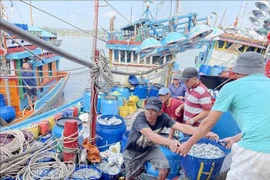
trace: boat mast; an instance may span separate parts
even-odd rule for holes
[[[90,104],[91,106],[89,120],[90,118],[89,124],[90,134],[90,140],[94,140],[94,139],[96,135],[96,127],[97,115],[95,106],[96,108],[97,106],[97,90],[95,86],[95,81],[96,81],[98,77],[94,76],[96,75],[94,74],[92,75],[91,76],[91,93]],[[98,61],[98,57],[97,57],[99,54],[97,48],[97,39],[98,31],[97,33],[98,27],[98,16],[99,4],[99,0],[95,0],[94,13],[93,32],[94,36],[93,39],[92,48],[93,46],[92,52],[92,56],[95,63]],[[95,143],[95,141],[92,142]]]
[[[30,0],[30,22],[31,26],[33,26],[33,22],[32,11],[32,0]]]
[[[180,0],[176,0],[176,4],[175,15],[176,17],[179,16],[180,12]],[[178,19],[177,18],[175,23],[178,23]]]
[[[5,35],[4,31],[0,30],[1,40],[0,44],[1,46],[1,50],[3,53],[1,60],[0,67],[1,67],[4,78],[5,86],[6,95],[8,106],[11,106],[10,95],[9,83],[7,67],[6,60],[6,56],[7,52],[6,43]],[[4,5],[2,4],[2,0],[0,0],[0,18],[4,18],[5,14],[4,11],[5,13]]]

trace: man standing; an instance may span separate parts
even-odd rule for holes
[[[184,70],[182,74],[181,81],[185,83],[185,84],[188,89],[186,93],[185,99],[185,103],[181,105],[177,108],[175,114],[179,114],[180,110],[184,109],[184,122],[189,125],[198,127],[200,123],[208,114],[212,107],[211,98],[211,96],[207,89],[198,78],[198,73],[197,69],[192,67],[189,67]]]
[[[169,87],[172,97],[180,100],[183,100],[185,95],[186,90],[186,86],[180,82],[180,78],[178,74],[175,74],[173,77],[173,83],[169,85]]]
[[[198,129],[199,129],[188,141],[181,145],[180,150],[182,155],[186,155],[192,146],[212,128],[221,116],[223,112],[230,110],[240,129],[241,133],[233,137],[227,138],[221,141],[226,144],[227,148],[232,148],[232,163],[229,171],[227,175],[227,180],[270,180],[270,172],[269,168],[270,162],[270,93],[270,79],[264,75],[264,68],[263,57],[261,54],[253,52],[247,52],[238,56],[233,72],[237,74],[237,80],[226,84],[222,88],[210,113],[203,121]]]
[[[183,123],[183,112],[178,113],[181,115],[176,115],[175,112],[178,107],[184,103],[182,101],[177,99],[171,98],[171,94],[169,89],[164,87],[160,89],[158,93],[160,98],[162,102],[162,112],[166,113],[169,117],[177,122],[182,123]],[[174,129],[170,128],[169,138],[172,139],[175,131]]]
[[[162,103],[160,99],[156,97],[150,97],[147,101],[145,107],[145,111],[138,114],[135,120],[132,125],[129,135],[127,145],[123,153],[125,169],[126,169],[126,180],[133,179],[142,173],[144,169],[144,165],[148,160],[153,167],[159,170],[159,180],[165,180],[168,175],[169,170],[170,166],[168,161],[161,151],[157,145],[164,145],[169,147],[172,152],[178,153],[178,149],[180,145],[179,141],[166,138],[158,134],[160,134],[164,127],[172,128],[183,132],[187,134],[194,134],[197,129],[193,127],[183,124],[178,123],[168,117],[169,116],[161,111]],[[217,140],[218,136],[215,134],[211,133],[206,135]]]
[[[32,96],[34,96],[34,101],[38,100],[37,99],[37,93],[36,82],[35,75],[30,66],[28,63],[23,63],[23,70],[27,70],[22,72],[21,71],[22,81],[24,86],[26,86],[25,89],[27,94],[29,106],[30,106],[30,110],[33,111],[34,109],[33,110]]]

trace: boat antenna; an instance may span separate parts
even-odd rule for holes
[[[31,26],[33,26],[33,22],[32,11],[32,0],[30,0],[30,20]]]
[[[227,10],[227,8],[225,8],[223,15],[219,24],[219,28],[222,28],[222,24]]]
[[[130,13],[131,11],[130,18],[130,22],[132,22],[132,7],[131,5],[131,9]]]
[[[248,4],[247,2],[246,5],[244,9],[243,17],[241,22],[240,25],[239,29],[241,29],[242,25],[245,15]]]

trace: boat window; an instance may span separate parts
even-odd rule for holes
[[[43,81],[43,71],[42,73],[43,69],[42,66],[38,66],[37,70],[38,69],[39,82],[42,83]]]
[[[246,51],[251,51],[255,52],[256,48],[257,47],[248,46]]]
[[[132,51],[127,51],[127,63],[130,63],[131,61],[131,55]]]
[[[146,59],[146,64],[150,64],[151,59],[152,58],[148,57]]]
[[[225,43],[224,41],[217,41],[216,46],[218,48],[223,48]]]
[[[125,63],[125,51],[120,51],[120,53],[121,63]]]
[[[49,71],[49,76],[52,76],[53,75],[52,70],[52,62],[50,63],[48,63],[48,69],[50,72]]]
[[[145,60],[145,58],[140,58],[139,60],[139,64],[144,64]]]
[[[239,48],[238,47],[239,52],[244,52],[244,51],[246,47],[247,46],[243,45]]]
[[[261,48],[257,48],[257,52],[260,53],[262,52],[262,49]]]
[[[133,63],[136,63],[136,65],[138,60],[138,56],[139,55],[135,54],[135,51],[131,52],[133,53]]]
[[[114,50],[114,62],[119,62],[119,50]]]
[[[157,64],[162,65],[163,63],[163,57],[157,56],[153,56],[152,61],[153,66],[154,65],[159,65]]]
[[[233,44],[234,43],[228,42],[227,42],[225,46],[225,49],[229,49]]]
[[[167,56],[166,57],[166,63],[170,61],[170,55],[169,55]]]
[[[7,61],[6,65],[8,69],[14,69],[14,62],[12,61],[8,62]],[[15,75],[15,71],[12,71],[8,70],[8,75],[13,75],[14,76]]]

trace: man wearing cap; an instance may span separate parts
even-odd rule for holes
[[[185,68],[182,74],[181,81],[185,83],[186,87],[188,88],[186,94],[185,99],[185,103],[181,105],[177,108],[175,113],[178,114],[183,108],[184,110],[184,122],[189,125],[194,126],[199,126],[200,122],[206,117],[211,109],[212,105],[211,100],[211,96],[204,84],[198,79],[198,72],[196,68],[192,67]]]
[[[158,93],[160,98],[162,102],[162,112],[166,113],[170,118],[180,123],[183,123],[183,112],[178,113],[181,115],[176,115],[175,112],[178,107],[183,104],[183,101],[173,98],[171,98],[171,93],[169,89],[164,87],[160,89]],[[172,139],[173,135],[175,131],[174,129],[170,128],[169,138]]]
[[[270,86],[270,79],[264,75],[264,62],[263,55],[253,52],[247,52],[238,56],[233,72],[236,73],[237,80],[226,84],[222,87],[210,113],[203,121],[195,134],[185,143],[181,145],[180,149],[182,155],[186,155],[192,146],[212,128],[221,116],[223,112],[230,110],[241,131],[238,135],[221,140],[222,143],[225,143],[227,148],[232,148],[232,163],[229,171],[227,175],[227,180],[270,180],[270,172],[269,168],[270,162]]]
[[[173,77],[173,83],[168,86],[170,87],[168,87],[171,93],[171,96],[174,98],[178,99],[183,100],[185,95],[186,90],[186,86],[182,83],[180,81],[180,76],[177,74],[176,73]]]
[[[180,145],[179,141],[170,139],[159,135],[165,127],[172,128],[183,132],[187,134],[194,134],[197,129],[193,127],[183,124],[178,123],[170,118],[169,116],[161,111],[162,103],[160,99],[156,97],[150,97],[147,101],[145,107],[145,111],[138,114],[136,118],[131,127],[129,135],[127,144],[123,154],[126,173],[126,180],[133,179],[142,173],[144,169],[144,164],[149,161],[153,167],[159,170],[159,179],[163,180],[167,177],[169,170],[170,166],[168,161],[161,151],[157,145],[161,145],[168,146],[172,152],[179,153],[178,150]],[[205,136],[217,139],[218,137],[215,133],[210,133]]]

